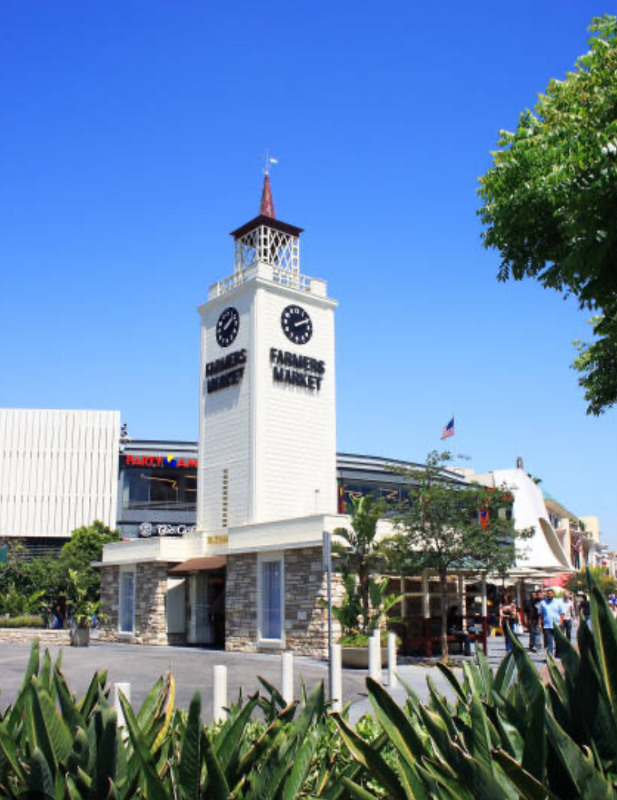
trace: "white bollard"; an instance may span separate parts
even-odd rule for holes
[[[396,634],[392,633],[388,633],[388,685],[391,690],[400,684],[396,676],[397,659],[396,656]]]
[[[293,667],[293,656],[291,652],[286,652],[281,655],[281,694],[286,703],[289,704],[293,702],[294,696]]]
[[[131,684],[127,682],[123,683],[114,683],[112,696],[113,700],[113,707],[117,715],[118,727],[126,727],[126,722],[123,710],[120,701],[120,691],[124,695],[130,704],[131,698]]]
[[[381,683],[381,656],[380,633],[381,632],[377,631],[369,638],[369,676],[376,681]]]
[[[332,705],[331,707],[333,711],[342,712],[342,701],[343,697],[342,688],[342,649],[340,644],[333,644],[332,647]]]
[[[223,665],[215,665],[214,669],[213,706],[213,720],[216,722],[223,721],[227,716],[226,705],[227,707],[227,667]]]

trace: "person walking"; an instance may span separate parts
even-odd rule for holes
[[[537,654],[540,635],[540,613],[538,607],[539,603],[543,600],[543,594],[541,590],[534,590],[527,605],[527,622],[529,629],[529,651]]]
[[[500,608],[500,625],[504,633],[506,651],[510,651],[511,647],[510,634],[514,632],[514,627],[518,620],[518,610],[516,605],[512,600],[509,594],[504,596]]]
[[[544,645],[547,652],[552,658],[555,653],[554,627],[563,623],[563,610],[561,602],[556,598],[553,589],[548,589],[544,600],[539,603],[538,608],[540,615],[540,620],[544,638]]]
[[[568,641],[571,642],[572,638],[572,629],[575,610],[573,601],[569,592],[565,591],[561,603],[563,610],[563,621],[561,628]]]

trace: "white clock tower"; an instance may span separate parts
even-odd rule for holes
[[[231,529],[320,515],[336,514],[337,497],[336,482],[334,300],[328,298],[326,283],[300,273],[300,229],[275,219],[269,175],[265,176],[259,216],[232,232],[236,254],[233,274],[210,287],[207,301],[201,308],[201,380],[199,472],[197,529],[210,537],[224,535]]]

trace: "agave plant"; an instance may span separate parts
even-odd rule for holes
[[[617,800],[617,625],[598,587],[589,576],[593,634],[582,619],[578,635],[578,651],[557,631],[563,668],[549,658],[549,676],[546,684],[516,637],[512,634],[513,649],[494,673],[481,651],[475,663],[464,663],[462,681],[445,664],[438,665],[453,689],[454,702],[439,693],[429,678],[430,702],[425,706],[410,689],[404,710],[375,682],[368,680],[368,689],[375,712],[387,741],[383,744],[368,743],[340,717],[337,723],[348,748],[362,770],[357,781],[343,775],[342,779],[351,797],[363,800],[386,795],[397,800],[495,800],[500,797],[515,800]],[[387,747],[395,749],[396,758],[388,758]]]
[[[60,800],[130,800],[141,797],[151,800],[195,800],[199,798],[285,800],[306,796],[338,798],[341,773],[352,779],[360,771],[345,752],[337,728],[329,718],[323,684],[319,684],[309,695],[304,689],[300,701],[287,704],[276,689],[262,680],[268,696],[256,694],[231,706],[225,723],[205,727],[201,720],[201,700],[196,693],[187,712],[175,708],[175,685],[172,675],[159,679],[137,713],[124,696],[120,697],[125,727],[119,727],[116,712],[110,706],[105,672],[95,674],[84,697],[78,700],[70,694],[61,670],[61,657],[54,666],[47,650],[41,662],[38,641],[33,646],[24,681],[15,702],[0,719],[0,797],[11,799],[27,796]],[[261,720],[252,716],[260,710]]]

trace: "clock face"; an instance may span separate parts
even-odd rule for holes
[[[227,347],[234,341],[238,333],[240,320],[238,312],[234,307],[228,307],[221,313],[216,326],[216,337],[218,344],[222,347]]]
[[[312,323],[309,315],[302,307],[295,305],[289,305],[283,311],[281,317],[281,325],[284,332],[288,339],[296,344],[306,344],[311,338],[313,330]]]

